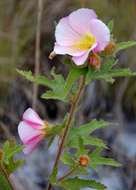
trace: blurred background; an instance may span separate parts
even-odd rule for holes
[[[33,85],[19,76],[16,71],[16,68],[34,71],[35,43],[35,39],[37,15],[37,0],[0,0],[0,144],[13,135],[19,142],[17,131],[17,126],[24,110],[32,105],[32,94]],[[117,169],[109,167],[99,168],[99,175],[93,172],[90,173],[90,177],[94,177],[106,184],[109,190],[136,190],[136,78],[119,78],[113,85],[107,84],[102,81],[94,81],[86,90],[84,101],[80,113],[80,122],[86,122],[93,118],[100,118],[119,123],[119,125],[98,131],[95,135],[102,137],[111,149],[108,149],[104,154],[113,157],[122,163],[123,167]],[[41,59],[40,72],[48,77],[51,67],[55,65],[57,72],[61,72],[66,76],[68,69],[62,64],[63,60],[62,56],[57,56],[52,62],[48,58],[48,54],[53,50],[55,24],[62,17],[67,15],[74,10],[83,7],[87,7],[95,10],[99,17],[106,23],[112,19],[114,20],[114,36],[120,41],[136,40],[136,0],[55,0],[43,0],[43,9],[41,39]],[[47,182],[47,178],[51,167],[57,144],[54,142],[47,153],[46,148],[46,142],[43,142],[35,152],[26,158],[26,163],[24,167],[20,169],[12,176],[17,190],[41,190],[45,189]],[[58,101],[40,99],[41,94],[47,89],[40,86],[38,94],[37,110],[41,117],[45,118],[52,122],[57,122],[62,120],[69,107]],[[118,55],[120,67],[128,67],[136,72],[136,46],[130,49],[119,53]]]

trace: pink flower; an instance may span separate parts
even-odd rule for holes
[[[76,65],[80,65],[84,64],[88,57],[90,52],[92,51],[96,53],[96,52],[100,52],[104,50],[104,49],[108,44],[110,40],[110,32],[108,28],[102,21],[98,19],[96,14],[93,10],[85,8],[81,8],[73,12],[68,16],[61,19],[56,27],[56,31],[55,34],[56,40],[54,49],[54,53],[63,55],[66,54],[71,55],[73,60]]]
[[[27,154],[33,151],[39,142],[44,138],[46,134],[46,130],[44,130],[48,127],[47,125],[39,116],[33,109],[29,108],[24,112],[22,120],[19,124],[18,127],[18,132],[20,137],[22,141],[25,146],[24,150],[22,151],[26,154]]]

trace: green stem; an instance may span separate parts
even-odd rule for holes
[[[63,148],[68,135],[70,129],[72,125],[73,121],[76,111],[76,109],[78,105],[83,89],[85,86],[85,76],[81,76],[79,83],[79,87],[77,92],[72,102],[70,110],[69,117],[68,117],[66,125],[64,131],[63,135],[61,139],[60,145],[59,145],[57,154],[54,165],[52,170],[52,174],[53,173],[55,169],[58,165],[62,151],[63,151]],[[47,190],[51,190],[52,188],[51,182],[50,184],[49,182],[47,189]]]

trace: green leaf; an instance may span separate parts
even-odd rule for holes
[[[71,69],[66,80],[66,82],[61,82],[61,79],[57,86],[57,88],[55,87],[53,90],[54,91],[48,91],[44,94],[43,94],[42,98],[48,99],[52,98],[50,99],[56,99],[61,100],[65,102],[69,101],[68,100],[68,97],[72,88],[74,84],[79,78],[81,75],[85,75],[87,71],[87,69],[86,68],[80,69],[82,68],[71,68]],[[59,79],[55,78],[56,81]],[[56,83],[55,85],[56,87]]]
[[[78,136],[78,137],[81,136],[81,137],[83,136],[87,136],[91,133],[97,129],[103,128],[107,127],[110,123],[103,120],[98,120],[100,121],[94,120],[92,120],[92,121],[86,124],[82,125],[78,128],[71,128],[69,136],[69,140],[70,142],[72,138],[73,139]]]
[[[112,58],[111,60],[111,58],[107,60],[106,63],[103,63],[100,70],[89,69],[87,74],[86,81],[87,84],[91,82],[89,81],[96,80],[106,80],[104,81],[112,83],[114,82],[114,78],[117,77],[123,77],[128,76],[126,77],[135,76],[136,74],[136,73],[131,72],[131,70],[129,69],[123,68],[117,69],[119,68],[113,68],[113,66],[117,64],[117,60],[116,60]]]
[[[70,166],[74,166],[75,164],[75,162],[72,154],[68,152],[64,152],[62,156],[61,155],[61,160],[63,163],[64,164]]]
[[[113,19],[112,21],[111,19],[108,24],[108,27],[111,33],[113,31],[114,23]]]
[[[136,41],[129,41],[125,42],[121,42],[117,44],[117,48],[116,53],[121,50],[123,50],[131,47],[136,45]]]
[[[7,178],[2,170],[0,168],[0,190],[12,190],[12,188]]]
[[[23,148],[23,146],[21,145],[15,145],[17,144],[13,141],[6,141],[3,146],[3,156],[1,161],[3,165],[3,166],[8,174],[12,173],[13,172],[19,167],[20,167],[24,164],[24,160],[15,160],[14,157],[16,154],[21,152]]]
[[[64,102],[67,101],[66,98],[64,91],[65,80],[64,80],[63,76],[59,74],[55,74],[54,67],[51,72],[52,77],[53,75],[53,80],[50,80],[51,85],[48,85],[48,86],[51,90],[46,91],[42,96],[42,98],[47,99],[56,99],[64,101]]]
[[[24,71],[18,70],[16,71],[28,80],[32,82],[34,82],[40,85],[48,86],[47,87],[51,90],[47,90],[42,96],[42,98],[47,99],[57,99],[66,102],[68,101],[68,96],[70,93],[70,89],[71,91],[72,87],[77,80],[78,80],[81,75],[85,75],[87,71],[87,68],[79,68],[75,67],[71,69],[65,82],[63,76],[59,74],[55,74],[54,68],[52,69],[51,74],[53,78],[54,79],[50,80],[47,77],[43,76],[33,76],[32,72],[30,71]]]
[[[34,81],[34,78],[31,71],[27,71],[16,69],[17,72],[28,80],[32,82]]]
[[[76,178],[67,179],[62,181],[59,185],[65,189],[66,190],[81,190],[79,189],[89,187],[97,190],[105,190],[106,188],[104,185],[94,180],[87,180],[75,177]]]
[[[64,93],[64,89],[65,81],[62,75],[58,74],[55,74],[54,67],[51,72],[51,74],[53,78],[52,80],[51,80],[44,76],[34,76],[31,71],[24,71],[18,70],[16,71],[28,80],[32,82],[34,82],[40,85],[43,85],[51,89],[52,90],[47,90],[42,96],[42,98],[47,99],[56,99],[66,101],[65,98],[66,98]],[[60,95],[61,93],[61,97]]]
[[[64,88],[64,93],[67,94],[68,94],[68,93],[71,89],[75,81],[77,81],[81,75],[85,75],[87,72],[87,68],[76,68],[78,67],[74,68],[76,67],[72,68],[67,78]]]
[[[47,87],[52,87],[53,85],[51,81],[51,79],[50,81],[47,77],[38,75],[39,76],[34,76],[31,71],[25,71],[17,69],[17,72],[28,80],[32,82],[34,82],[40,85],[49,86]]]
[[[14,141],[6,141],[3,146],[3,161],[7,164],[9,164],[9,159],[10,159],[16,154],[22,151],[23,147],[22,145],[16,145]]]
[[[122,165],[113,159],[111,158],[98,157],[100,158],[96,157],[96,158],[94,161],[93,159],[91,163],[90,161],[90,167],[94,167],[95,168],[99,165],[104,165],[116,167],[120,167]]]
[[[82,136],[84,146],[85,145],[90,145],[98,147],[107,148],[106,144],[100,139],[95,137],[89,136]],[[74,148],[78,148],[79,147],[78,140],[77,138],[73,138],[73,140],[72,138],[68,145],[69,146]]]
[[[97,166],[102,165],[106,165],[115,167],[119,167],[122,165],[113,159],[111,158],[102,157],[101,154],[102,149],[101,148],[97,148],[96,150],[89,154],[90,160],[91,160],[90,163],[90,167],[94,168],[95,170]]]

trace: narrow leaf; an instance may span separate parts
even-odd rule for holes
[[[110,30],[111,33],[113,30],[114,25],[114,21],[112,20],[110,20],[108,24],[108,27]]]
[[[91,162],[90,163],[90,167],[94,168],[94,170],[97,166],[102,165],[106,165],[115,167],[119,167],[122,165],[113,159],[111,158],[102,157],[101,155],[102,149],[100,148],[98,148],[91,153],[89,155]]]
[[[107,122],[102,120],[96,121],[98,120],[92,120],[92,121],[86,124],[82,125],[78,128],[72,128],[70,131],[69,137],[69,141],[71,141],[71,139],[73,139],[78,136],[87,136],[91,133],[97,129],[103,128],[108,126],[110,123]]]
[[[82,136],[84,146],[85,145],[90,145],[98,147],[107,148],[106,144],[100,139],[95,137],[89,136]],[[72,138],[68,145],[69,146],[74,148],[78,148],[79,147],[78,140],[77,138],[73,138],[73,140]]]
[[[136,45],[136,41],[128,41],[126,42],[121,42],[117,44],[117,52],[121,50],[123,50],[131,47]]]
[[[87,180],[75,177],[75,178],[68,179],[64,180],[60,183],[60,187],[61,186],[66,190],[80,190],[81,188],[85,188],[89,187],[97,190],[105,190],[106,188],[104,185],[94,180]]]
[[[66,165],[72,166],[75,165],[74,158],[73,160],[73,155],[68,152],[64,152],[62,156],[61,157],[61,161]]]

